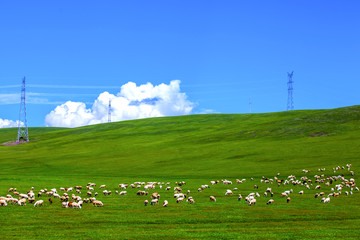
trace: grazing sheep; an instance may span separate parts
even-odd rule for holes
[[[4,200],[0,200],[0,206],[7,206],[7,202]]]
[[[267,204],[266,202],[267,205],[272,204],[275,202],[273,201],[275,200],[271,199],[269,200],[268,200]]]
[[[28,199],[29,198],[27,194],[19,194],[19,198],[23,198]]]
[[[178,199],[177,197],[177,203],[182,202],[183,202],[184,198],[183,197],[179,197]]]
[[[106,188],[106,185],[100,185],[99,189],[100,188]]]
[[[23,198],[17,201],[17,202],[19,206],[23,206],[26,205],[26,198]]]
[[[122,191],[118,194],[121,195],[127,195],[127,191]]]
[[[44,201],[43,200],[39,200],[35,202],[34,207],[39,206],[43,206]]]
[[[232,195],[234,193],[232,191],[228,189],[228,191],[227,189],[225,195]]]
[[[255,199],[251,199],[249,202],[249,206],[257,204],[256,203],[256,199],[254,198]]]
[[[321,202],[325,203],[329,203],[330,202],[330,198],[328,196],[327,198],[323,198],[322,197]]]
[[[70,206],[69,204],[69,207],[74,208],[76,208],[81,209],[82,207],[80,203],[73,202]]]
[[[292,200],[291,199],[289,196],[287,199],[287,203],[288,203]]]
[[[163,207],[167,207],[168,205],[168,201],[166,200],[164,200]]]
[[[159,200],[157,199],[152,199],[150,203],[151,205],[155,205],[159,203]]]
[[[137,195],[141,196],[144,195],[145,195],[145,191],[143,191],[139,190],[137,193]]]
[[[210,201],[212,201],[216,202],[216,198],[214,196],[210,196]]]
[[[159,199],[160,198],[160,194],[159,194],[156,192],[155,192],[151,194],[151,198],[154,199]]]
[[[96,200],[94,201],[93,202],[93,206],[96,207],[103,207],[103,203],[100,201]]]
[[[53,202],[51,198],[48,199],[48,200],[51,205]]]
[[[149,205],[148,204],[148,200],[145,200],[144,203],[145,206]]]
[[[298,193],[300,194],[304,194],[304,191],[302,190]]]

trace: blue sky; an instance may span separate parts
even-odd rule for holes
[[[192,106],[191,111],[171,112],[170,115],[191,114],[206,112],[233,113],[249,113],[249,98],[252,98],[252,112],[270,112],[286,110],[287,98],[287,72],[294,70],[294,109],[332,108],[359,104],[360,26],[360,1],[208,1],[57,1],[4,1],[0,3],[0,119],[18,120],[19,110],[19,95],[21,79],[26,76],[29,102],[27,108],[29,126],[46,126],[45,117],[58,106],[68,101],[85,103],[86,109],[92,109],[94,101],[104,92],[119,96],[120,87],[132,81],[138,86],[149,82],[155,87],[162,83],[169,85],[172,80],[180,80],[180,91],[173,94],[186,93],[186,102]]]

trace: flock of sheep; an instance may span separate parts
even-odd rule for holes
[[[300,186],[305,188],[297,193],[301,195],[312,189],[319,190],[314,196],[314,198],[320,198],[322,203],[329,203],[332,197],[337,197],[341,195],[352,195],[354,191],[359,191],[354,178],[354,173],[351,169],[351,164],[346,164],[346,166],[338,166],[333,168],[333,176],[325,176],[323,173],[326,168],[318,169],[318,173],[314,175],[312,180],[309,176],[311,172],[305,169],[301,172],[305,175],[298,178],[294,175],[290,175],[285,178],[281,178],[279,172],[276,177],[270,178],[262,177],[259,184],[265,185],[264,197],[272,197],[265,204],[274,204],[274,195],[273,188],[277,187],[285,186],[290,189],[275,194],[280,198],[285,198],[288,204],[291,200],[290,196],[294,191],[289,186]],[[95,183],[89,182],[86,187],[86,194],[85,198],[82,186],[69,187],[65,188],[40,189],[37,194],[34,194],[35,188],[33,187],[25,193],[18,192],[16,188],[9,188],[6,196],[0,196],[0,206],[16,205],[23,206],[27,204],[31,204],[35,207],[43,206],[45,201],[52,205],[55,200],[59,202],[63,208],[76,208],[81,209],[84,204],[91,204],[95,207],[104,207],[103,202],[96,199],[100,193],[105,197],[111,195],[111,191],[105,189],[107,185],[101,185],[97,188]],[[129,189],[136,189],[136,195],[141,196],[148,196],[144,203],[145,206],[152,205],[158,205],[160,200],[160,192],[173,191],[174,202],[179,203],[186,201],[190,204],[195,204],[195,199],[190,194],[190,190],[183,190],[186,186],[186,182],[185,181],[175,182],[172,188],[170,182],[135,182],[131,184],[127,184],[123,183],[118,185],[119,189],[114,192],[118,195],[127,195]],[[210,191],[209,189],[220,183],[228,186],[240,184],[250,180],[245,179],[236,179],[234,184],[231,180],[222,180],[210,181],[210,185],[200,185],[196,192]],[[254,191],[243,198],[250,206],[255,205],[257,200],[261,195],[256,191],[260,187],[254,184]],[[231,189],[227,189],[224,196],[233,196],[234,192],[238,192],[238,188],[234,187]],[[350,177],[346,178],[344,174],[336,174],[336,172],[343,169],[347,170]],[[320,190],[326,186],[330,188],[330,192],[327,194]],[[218,201],[214,195],[209,195],[209,201]],[[162,206],[166,208],[169,204],[169,200],[164,200]],[[237,200],[241,201],[243,196],[237,193]],[[45,198],[45,199],[36,200],[36,198]],[[252,177],[250,181],[255,181]],[[150,190],[155,192],[149,193]]]

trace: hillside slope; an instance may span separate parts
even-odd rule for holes
[[[43,174],[51,176],[92,176],[96,175],[113,176],[175,176],[191,178],[212,177],[260,176],[278,171],[290,173],[295,169],[309,168],[318,166],[329,167],[343,163],[351,162],[354,166],[359,167],[358,157],[360,152],[360,105],[344,108],[325,110],[311,110],[258,114],[225,114],[195,115],[146,119],[109,123],[70,129],[61,129],[51,131],[29,128],[31,142],[17,146],[0,146],[0,160],[4,168],[1,174],[19,174],[34,175]],[[0,129],[0,138],[3,142],[11,140],[16,133],[16,129]]]

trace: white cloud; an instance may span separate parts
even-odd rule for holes
[[[85,103],[69,101],[57,107],[46,116],[45,122],[47,126],[68,127],[75,127],[107,122],[108,120],[108,109],[109,99],[111,99],[112,112],[111,117],[112,121],[118,121],[143,118],[182,115],[190,114],[194,106],[194,104],[188,100],[186,94],[180,92],[180,80],[174,80],[168,84],[162,84],[154,86],[150,83],[138,86],[134,82],[129,82],[122,86],[120,92],[116,95],[105,92],[101,93],[92,105],[91,109],[87,109]]]
[[[5,119],[1,119],[0,117],[0,128],[9,128],[18,127],[18,125],[19,121],[15,121],[17,122],[11,120]],[[19,125],[24,126],[24,123],[22,122],[19,123],[21,124]]]

